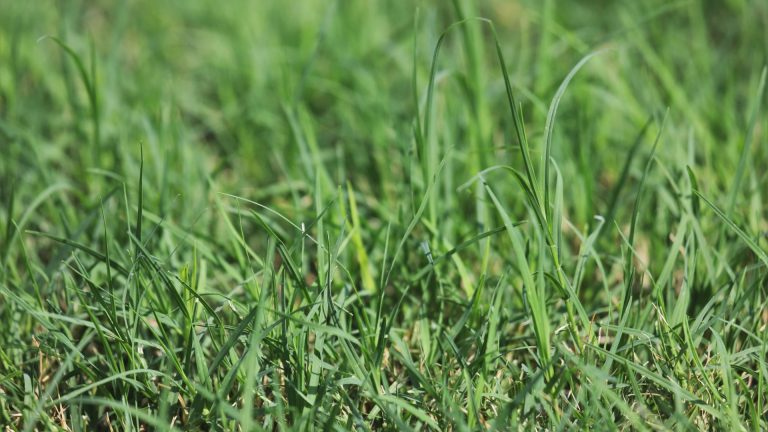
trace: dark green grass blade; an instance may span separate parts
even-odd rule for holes
[[[766,266],[768,266],[768,254],[758,245],[754,239],[743,230],[729,217],[719,208],[713,203],[705,197],[699,192],[699,191],[695,190],[693,192],[708,206],[712,209],[715,214],[724,222],[755,254],[758,259]]]
[[[653,117],[649,117],[645,124],[641,128],[636,137],[630,149],[625,158],[619,179],[613,187],[607,210],[605,216],[606,220],[609,224],[613,224],[622,190],[629,178],[631,165],[637,154],[640,147],[643,142],[643,137],[653,121]]]
[[[731,217],[735,207],[738,194],[741,189],[741,185],[747,166],[747,161],[751,150],[753,138],[764,96],[766,81],[766,76],[768,72],[768,67],[764,67],[760,76],[758,87],[750,116],[747,130],[737,168],[734,173],[735,177],[729,193],[728,204],[725,214]]]
[[[74,248],[82,251],[102,262],[107,263],[109,260],[109,265],[116,270],[123,276],[128,276],[129,272],[126,268],[114,260],[110,259],[104,254],[82,244],[69,239],[38,231],[26,230],[28,234],[44,237]]]

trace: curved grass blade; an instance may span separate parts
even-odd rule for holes
[[[563,80],[553,98],[548,111],[545,126],[545,133],[544,137],[545,145],[541,165],[542,179],[541,190],[543,190],[544,196],[543,203],[546,214],[551,218],[552,212],[549,205],[550,201],[549,180],[549,171],[554,125],[560,102],[568,86],[575,76],[578,71],[592,58],[606,51],[606,49],[602,49],[590,53],[583,57],[570,71]]]

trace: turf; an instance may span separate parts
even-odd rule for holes
[[[88,1],[54,2],[0,0],[0,424],[7,430],[520,430],[765,430],[768,426],[768,250],[766,68],[768,61],[768,2],[757,0],[704,1],[420,1]]]

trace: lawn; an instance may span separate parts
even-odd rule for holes
[[[493,0],[106,1],[0,1],[0,425],[4,431],[279,430],[768,430],[768,123],[765,104],[768,55],[768,3],[764,0],[609,1]]]

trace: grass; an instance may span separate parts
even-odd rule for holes
[[[7,430],[513,430],[517,429],[764,430],[768,427],[768,178],[765,173],[768,118],[764,110],[768,36],[768,3],[759,0],[610,2],[400,1],[335,2],[307,0],[287,9],[282,1],[232,2],[0,2],[0,396],[0,424]]]

